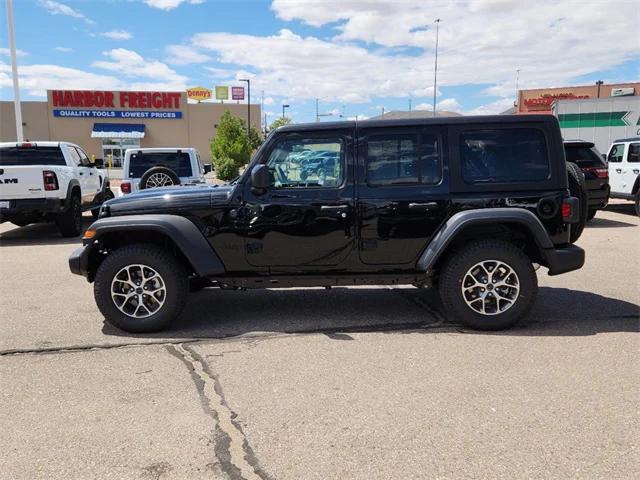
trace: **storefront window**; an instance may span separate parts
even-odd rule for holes
[[[118,168],[122,167],[122,162],[123,164],[125,150],[131,148],[140,148],[140,140],[132,138],[102,138],[102,152],[105,165],[111,165],[111,167]]]

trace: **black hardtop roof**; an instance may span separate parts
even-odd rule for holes
[[[595,146],[594,142],[578,139],[566,139],[562,142],[564,142],[565,146],[586,146],[590,148]]]
[[[447,117],[424,118],[414,119],[378,119],[374,120],[327,122],[290,124],[279,127],[277,131],[292,133],[311,130],[318,131],[335,129],[340,128],[352,128],[357,127],[361,128],[390,127],[433,125],[435,126],[446,125],[458,125],[491,123],[493,124],[500,123],[511,124],[518,123],[551,122],[557,122],[556,116],[550,115],[488,115],[486,116],[469,116]]]

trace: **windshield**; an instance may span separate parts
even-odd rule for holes
[[[67,165],[60,147],[35,147],[8,147],[0,148],[0,166],[22,166],[45,165]]]
[[[168,168],[174,171],[178,177],[188,177],[192,175],[191,163],[189,154],[184,152],[141,152],[131,154],[129,165],[129,178],[140,178],[145,172],[151,168],[160,166]]]
[[[566,161],[575,163],[581,167],[601,167],[605,165],[601,155],[599,153],[594,147],[589,147],[582,145],[575,146],[565,145]]]

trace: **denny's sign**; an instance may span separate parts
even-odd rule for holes
[[[198,102],[212,98],[212,90],[204,87],[195,87],[187,89],[187,96],[189,99],[198,101]]]

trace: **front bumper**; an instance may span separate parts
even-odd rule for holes
[[[88,247],[84,246],[75,250],[68,259],[70,271],[74,274],[83,276],[88,278],[88,274],[89,254],[90,252]]]
[[[574,245],[569,245],[561,248],[549,249],[545,249],[545,257],[550,276],[557,275],[580,269],[585,264],[585,251],[581,248]]]

